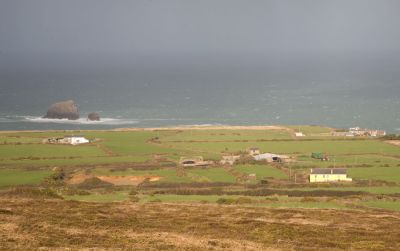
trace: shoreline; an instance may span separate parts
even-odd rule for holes
[[[58,132],[81,131],[118,131],[122,132],[137,131],[163,131],[172,130],[170,131],[179,130],[283,130],[294,131],[294,129],[288,127],[291,126],[318,126],[320,125],[252,125],[248,126],[236,125],[179,125],[181,126],[151,127],[126,127],[110,129],[89,129],[73,130],[75,129],[69,130],[57,130],[52,129],[46,130],[0,130],[0,133],[6,133],[29,132],[37,133],[40,132]],[[326,126],[320,126],[325,127],[329,128],[333,130],[334,128]]]

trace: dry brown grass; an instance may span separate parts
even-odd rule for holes
[[[176,204],[154,203],[143,204],[127,203],[86,203],[70,201],[43,199],[38,200],[2,197],[0,203],[0,250],[76,250],[80,249],[93,250],[291,250],[400,250],[400,213],[356,210],[316,210],[294,209],[271,209],[237,206],[225,206],[206,204]]]

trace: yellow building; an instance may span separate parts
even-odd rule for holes
[[[347,169],[343,168],[314,168],[316,169],[311,169],[311,172],[309,177],[311,183],[318,182],[333,182],[348,181],[352,181],[352,178],[348,178],[347,175]]]

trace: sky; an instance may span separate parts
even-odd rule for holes
[[[382,70],[399,67],[400,50],[400,1],[393,0],[200,0],[36,0],[0,0],[0,73],[29,71],[38,72],[89,71],[97,72],[112,71],[128,71],[139,68],[148,69],[159,69],[175,68],[185,70],[201,66],[206,68],[225,67],[248,68],[268,65],[279,66],[288,64],[309,65],[333,61],[339,63],[346,62],[355,67],[376,67]]]

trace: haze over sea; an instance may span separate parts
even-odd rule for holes
[[[252,125],[267,124],[313,124],[344,128],[355,126],[383,129],[393,133],[400,131],[400,1],[382,0],[365,1],[361,0],[287,0],[246,1],[240,0],[168,0],[144,0],[126,1],[88,0],[84,1],[11,0],[0,2],[0,130],[69,129],[104,129],[122,127],[150,127],[204,124]],[[51,103],[73,99],[79,106],[82,119],[75,121],[41,119]],[[85,118],[89,112],[99,112],[103,120],[99,122],[88,122]]]
[[[236,125],[283,124],[314,124],[345,128],[356,126],[384,129],[390,132],[398,132],[400,127],[400,88],[398,73],[389,68],[385,71],[375,70],[374,63],[361,67],[357,67],[357,62],[316,62],[305,65],[300,62],[292,63],[281,62],[269,65],[240,67],[234,63],[214,63],[212,67],[196,62],[180,66],[170,67],[149,68],[138,66],[136,70],[128,72],[110,71],[94,74],[88,70],[86,72],[76,71],[57,73],[23,73],[3,74],[1,80],[0,105],[0,130],[83,129],[104,129],[124,127],[153,127],[183,125],[223,124]],[[51,120],[41,119],[51,103],[72,98],[78,104],[81,117],[79,121]],[[87,113],[94,111],[99,112],[103,120],[99,122],[86,122]]]

